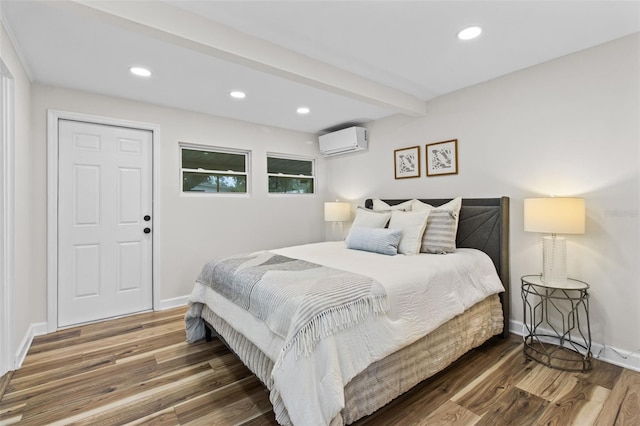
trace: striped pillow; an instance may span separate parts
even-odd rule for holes
[[[402,231],[398,229],[378,228],[371,228],[356,226],[351,229],[348,240],[346,240],[347,248],[366,251],[388,255],[396,255],[398,251],[398,246],[401,237]]]
[[[434,209],[429,214],[427,221],[427,227],[423,235],[421,252],[428,253],[442,254],[454,252],[456,248],[455,244],[457,227],[457,214],[449,210],[444,210]]]
[[[430,210],[427,220],[427,226],[423,235],[422,244],[420,251],[426,253],[442,254],[454,252],[456,248],[455,242],[457,233],[459,213],[462,199],[458,197],[439,207],[435,207],[418,201],[413,204],[412,211],[419,211]]]

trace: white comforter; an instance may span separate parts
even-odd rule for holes
[[[445,255],[423,254],[408,256],[403,255],[389,256],[347,249],[344,242],[328,242],[271,250],[282,255],[370,276],[384,286],[387,291],[391,308],[387,314],[378,316],[327,338],[318,343],[310,357],[296,357],[295,351],[282,352],[283,340],[271,332],[264,323],[207,287],[197,284],[191,296],[191,301],[205,303],[218,315],[249,340],[274,361],[272,401],[282,400],[290,417],[276,418],[281,423],[290,420],[295,426],[312,425],[329,425],[344,406],[344,386],[356,375],[372,363],[419,339],[488,296],[504,291],[493,264],[487,255],[480,251],[471,249],[459,249],[454,253]]]

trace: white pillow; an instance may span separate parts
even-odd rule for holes
[[[462,204],[462,197],[456,197],[448,202],[437,207],[431,205],[420,201],[416,199],[412,200],[411,211],[422,211],[436,209],[449,210],[459,212]]]
[[[361,207],[357,207],[354,221],[352,225],[353,227],[358,226],[372,228],[384,228],[387,224],[391,216],[391,212],[378,212],[370,210]]]
[[[369,228],[356,226],[358,227],[352,227],[349,240],[347,242],[347,248],[351,249],[360,250],[389,255],[396,255],[398,251],[398,246],[401,236],[401,230],[397,230],[384,228]]]
[[[351,229],[345,240],[349,244],[351,236],[351,230],[357,227],[374,228],[385,228],[391,216],[391,212],[376,212],[361,207],[357,207],[354,220],[352,224]]]
[[[411,211],[413,202],[415,200],[410,200],[393,206],[379,199],[373,199],[373,211],[385,211],[396,210]]]
[[[419,254],[421,246],[423,234],[427,225],[427,221],[430,211],[407,212],[395,210],[391,214],[391,219],[389,225],[389,229],[401,229],[402,233],[398,247],[398,252],[402,254],[409,255]]]
[[[459,219],[459,213],[462,203],[461,197],[458,197],[440,206],[435,207],[417,200],[412,204],[412,211],[429,211],[430,213],[427,222],[427,226],[422,238],[421,252],[429,253],[442,254],[454,252],[456,248],[455,242],[456,238]]]

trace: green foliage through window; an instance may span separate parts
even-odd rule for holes
[[[247,193],[247,161],[248,153],[242,152],[231,152],[195,149],[182,147],[181,151],[182,159],[182,192],[227,193]]]
[[[219,174],[212,174],[183,172],[183,191],[202,192],[229,192],[246,193],[246,176],[234,176]]]
[[[305,194],[314,193],[315,189],[314,164],[314,160],[305,160],[269,155],[267,158],[268,183],[269,193],[296,194]]]

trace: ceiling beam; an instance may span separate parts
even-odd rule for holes
[[[75,11],[127,29],[220,59],[239,64],[329,92],[391,109],[396,112],[420,117],[426,113],[426,105],[425,101],[411,95],[301,54],[247,34],[166,3],[145,1],[99,1],[73,0],[68,2],[52,2],[48,4]]]

